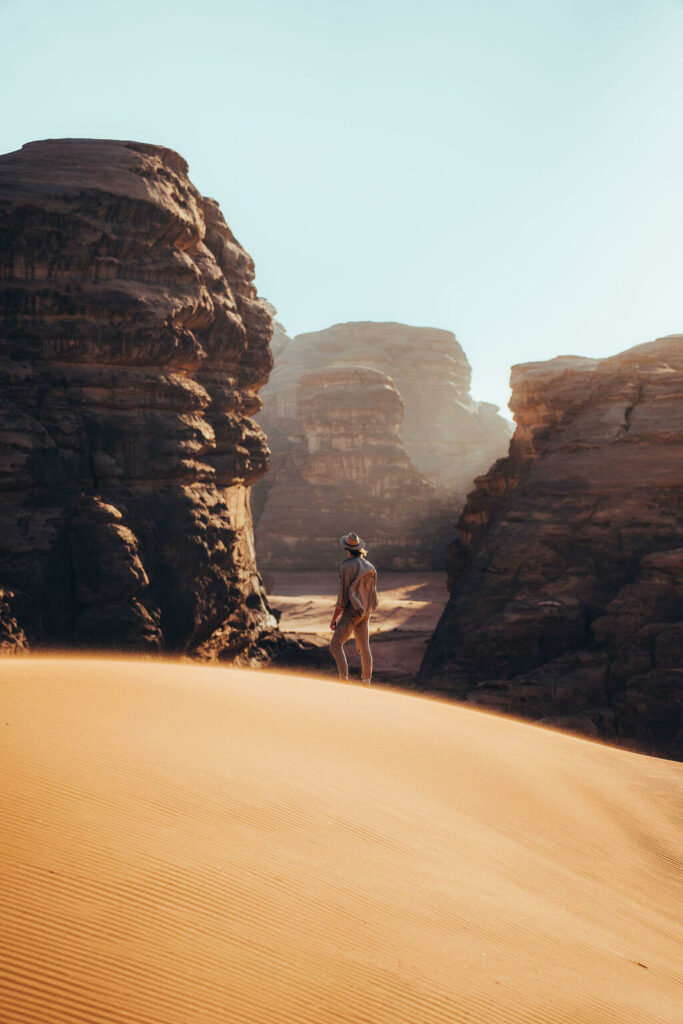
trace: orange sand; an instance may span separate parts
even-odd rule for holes
[[[5,1024],[276,1024],[351,1022],[366,1024],[547,1024],[680,1024],[683,1018],[680,850],[683,769],[679,765],[605,747],[525,724],[410,695],[283,675],[128,660],[32,658],[0,661],[2,784],[0,851],[0,1020]]]

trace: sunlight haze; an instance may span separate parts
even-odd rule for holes
[[[601,357],[683,328],[680,304],[683,4],[677,0],[606,0],[550,3],[400,2],[302,2],[197,0],[193,3],[119,0],[117,6],[67,0],[60,4],[0,2],[1,152],[8,152],[31,140],[61,137],[121,138],[164,144],[184,155],[197,188],[218,200],[232,229],[256,261],[258,291],[272,302],[290,335],[350,320],[387,320],[453,329],[473,366],[473,396],[505,405],[510,364],[570,353]]]

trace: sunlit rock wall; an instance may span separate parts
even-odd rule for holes
[[[257,540],[265,565],[271,565],[280,529],[278,522],[291,524],[303,502],[320,501],[310,509],[315,519],[321,510],[340,506],[324,495],[321,478],[315,495],[296,491],[316,428],[307,412],[305,425],[299,410],[306,407],[300,384],[307,374],[347,368],[349,372],[370,369],[386,375],[402,399],[403,413],[396,438],[412,464],[414,479],[422,481],[411,488],[415,514],[409,522],[420,538],[421,556],[412,540],[404,545],[405,561],[399,555],[393,504],[374,504],[372,517],[364,516],[369,534],[382,546],[386,541],[393,550],[392,563],[395,567],[425,568],[445,563],[447,539],[475,476],[506,450],[511,430],[494,405],[473,402],[470,393],[471,368],[452,332],[392,323],[343,323],[328,329],[291,338],[280,328],[271,379],[263,391],[264,407],[258,419],[266,431],[273,454],[273,473],[256,488],[256,513],[265,508],[267,528],[258,527]],[[360,460],[351,475],[360,479],[367,417],[361,401],[357,414],[353,412],[354,390],[349,384],[345,405],[344,430],[355,454],[346,458],[345,471],[349,471],[352,459]],[[325,523],[335,532],[345,532],[349,527],[325,511]],[[338,473],[330,458],[328,487],[336,488]],[[397,474],[393,490],[398,493],[406,479]],[[381,473],[383,481],[395,469],[390,464]],[[321,420],[320,429],[325,432],[328,426]],[[356,514],[363,515],[362,503]]]
[[[683,336],[670,336],[602,361],[567,357],[512,368],[512,405],[517,427],[508,455],[478,480],[461,517],[451,560],[451,598],[427,651],[421,673],[423,686],[444,690],[473,703],[575,727],[596,735],[632,740],[647,748],[680,756],[683,749]]]
[[[413,568],[424,565],[436,537],[438,503],[433,485],[418,473],[401,442],[402,400],[389,375],[366,367],[333,367],[301,376],[297,389],[298,403],[295,419],[303,435],[300,443],[274,464],[269,495],[256,529],[259,558],[273,568],[308,569],[327,567],[344,557],[337,544],[339,536],[351,529],[357,531],[371,548],[371,554],[384,569]],[[448,522],[439,523],[445,536]]]

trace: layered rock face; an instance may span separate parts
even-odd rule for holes
[[[0,475],[0,585],[11,591],[11,618],[32,645],[88,645],[192,651],[201,655],[246,658],[261,634],[274,625],[255,564],[248,486],[266,470],[268,452],[263,434],[250,417],[261,407],[257,392],[270,372],[271,316],[255,292],[253,262],[231,234],[215,201],[202,197],[188,179],[186,162],[174,151],[146,144],[92,140],[49,140],[0,157],[0,377]]]
[[[339,324],[322,331],[299,335],[292,339],[280,334],[273,373],[263,392],[264,410],[259,418],[268,431],[292,429],[296,424],[297,386],[302,374],[334,365],[366,366],[390,375],[404,403],[404,416],[401,430],[403,443],[416,469],[438,488],[466,493],[476,475],[484,471],[505,451],[511,432],[509,423],[498,414],[497,407],[488,403],[475,403],[470,396],[471,370],[464,352],[452,332],[438,329],[416,327],[395,323],[358,322]]]
[[[367,367],[332,367],[300,377],[296,421],[304,432],[304,443],[293,447],[274,468],[272,489],[258,524],[257,540],[260,560],[279,568],[318,568],[344,556],[335,543],[348,522],[372,547],[372,553],[385,568],[416,567],[424,562],[424,539],[420,534],[421,527],[434,513],[436,505],[435,488],[416,471],[401,441],[400,426],[403,413],[403,402],[389,375]]]
[[[428,649],[421,671],[422,684],[485,706],[570,725],[596,735],[622,738],[654,751],[680,757],[683,746],[683,336],[671,336],[601,361],[568,357],[512,368],[513,407],[517,428],[508,455],[479,480],[459,522],[459,536],[451,550],[451,598]]]
[[[259,554],[265,565],[283,565],[277,542],[282,539],[286,549],[308,536],[307,525],[312,521],[316,537],[329,530],[326,558],[312,567],[328,566],[330,538],[350,528],[346,522],[367,523],[363,528],[396,568],[422,568],[445,559],[446,537],[475,475],[505,451],[511,428],[492,405],[473,402],[469,393],[471,373],[466,357],[452,332],[392,323],[348,323],[290,339],[280,327],[274,348],[275,366],[269,382],[263,391],[264,407],[258,419],[265,428],[273,454],[273,473],[258,488],[256,509],[266,508],[257,532]],[[402,399],[402,418],[391,424],[381,443],[401,445],[401,455],[384,462],[378,458],[378,437],[387,425],[380,415],[373,427],[373,413],[357,383],[366,369],[381,374]],[[336,407],[344,409],[333,424],[325,400],[309,403],[310,374],[333,375]],[[345,478],[358,485],[351,502],[339,503],[339,492]],[[363,493],[372,495],[372,514],[365,513]],[[306,489],[312,478],[319,489],[314,495]],[[307,518],[300,520],[300,509],[307,509]],[[346,452],[343,462],[335,454],[342,450]],[[406,477],[406,455],[412,468]],[[319,452],[328,451],[324,466]],[[339,396],[343,387],[347,388],[343,402]],[[326,498],[324,486],[333,489]],[[371,445],[375,454],[365,453]]]

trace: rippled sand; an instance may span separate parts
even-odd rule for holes
[[[0,661],[2,780],[0,847],[0,1020],[5,1024],[286,1024],[334,1022],[373,1024],[546,1024],[680,1024],[683,1016],[680,849],[682,845],[682,767],[417,696],[297,677],[157,662],[39,658]]]

